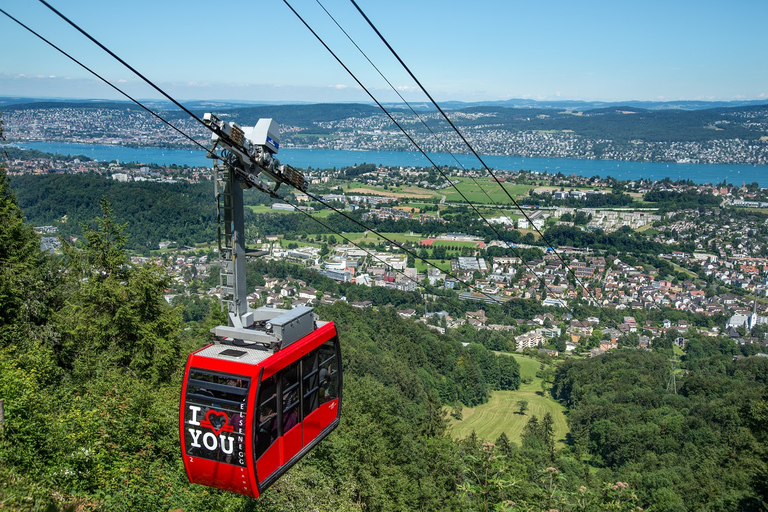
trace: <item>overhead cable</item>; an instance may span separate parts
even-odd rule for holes
[[[74,62],[113,89],[152,115],[207,152],[214,155],[207,147],[180,129],[157,114],[152,110],[119,88],[77,59],[13,16],[4,10],[0,8],[0,12],[38,38]]]
[[[212,151],[152,110],[104,78],[87,66],[0,8],[2,13],[98,78],[103,82],[193,142],[208,153],[217,156]],[[305,192],[311,198],[337,213],[359,225],[366,231],[370,231],[395,247],[399,248],[410,255],[452,277],[471,289],[476,287],[445,271],[391,239],[340,211],[321,198]],[[169,95],[157,87],[148,79],[139,73],[105,46],[81,29],[64,15],[57,11],[43,0],[39,0],[42,2],[100,47],[151,85],[188,114],[202,123],[203,122]],[[274,198],[279,199],[305,214],[328,229],[375,258],[373,254],[351,241],[350,239],[334,230],[318,219],[300,210],[282,197],[273,192],[258,188],[266,192]],[[480,290],[481,294],[496,302],[502,302]]]
[[[315,0],[318,4],[329,17],[389,86],[408,107],[411,111],[438,142],[453,158],[460,167],[466,171],[466,169],[456,156],[445,146],[440,138],[416,111],[410,103],[404,98],[400,92],[371,60],[366,53],[339,23],[336,19],[325,7],[320,0]],[[483,216],[475,206],[459,189],[455,183],[445,174],[441,168],[433,164],[434,167],[447,182],[457,191],[464,201],[472,207],[478,215],[496,234],[521,260],[523,264],[529,272],[535,276],[537,275],[516,249],[513,244],[509,241],[497,231],[490,221]],[[495,202],[484,188],[475,180],[473,176],[469,176],[472,180],[485,194],[493,205],[498,209],[504,213],[501,207]],[[539,280],[546,289],[551,292],[542,275]],[[425,152],[422,149],[416,142],[412,140],[417,149],[426,156]],[[380,103],[380,106],[385,113],[389,113]],[[405,132],[404,127],[397,125],[401,130]],[[369,91],[369,95],[375,100]]]
[[[421,83],[395,50],[354,0],[350,0],[361,15],[419,87],[462,140],[473,154],[496,182],[502,189],[518,210],[519,210],[534,229],[542,238],[548,246],[552,247],[555,254],[574,278],[588,294],[594,300],[592,293],[582,282],[560,254],[554,248],[549,242],[541,231],[535,226],[530,218],[521,207],[490,168],[445,112]]]
[[[356,82],[376,104],[403,133],[409,140],[442,175],[442,171],[437,165],[404,128],[381,103],[360,80],[299,13],[294,8],[288,0],[282,0],[286,5],[302,23]],[[501,240],[503,238],[490,223],[464,195],[458,188],[455,187],[458,193],[491,228]],[[558,253],[558,256],[564,265],[571,273],[574,278],[588,294],[591,298],[591,293],[565,262]],[[501,184],[498,179],[478,156],[478,158],[485,167],[499,184]],[[507,190],[502,186],[504,190],[519,210],[520,207],[515,200],[511,198]],[[574,314],[573,310],[566,304],[566,308]],[[530,219],[523,211],[523,215],[530,221]],[[469,145],[465,138],[461,136],[465,143]],[[537,232],[546,240],[537,228]],[[450,123],[453,128],[456,129],[452,122]]]

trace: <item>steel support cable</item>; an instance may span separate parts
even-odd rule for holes
[[[135,74],[194,119],[213,132],[214,131],[198,117],[167,93],[113,52],[44,0],[38,0],[61,18]],[[401,126],[370,93],[354,75],[300,16],[286,0],[284,2],[347,71],[374,100],[377,104],[409,139],[435,167],[439,168]],[[414,257],[443,272],[439,267],[422,258],[403,246],[352,218],[313,195],[307,194],[320,203],[386,240],[392,245],[399,248]],[[181,131],[145,106],[122,91],[75,59],[22,24],[26,28],[49,44],[96,76],[132,101],[160,119],[165,123],[181,133]],[[477,288],[454,276],[450,272],[446,272],[470,289]],[[203,148],[206,152],[211,153],[209,149],[185,134],[185,136]],[[497,299],[481,291],[479,292],[494,301],[502,303]],[[463,194],[459,190],[460,195],[470,204]],[[272,197],[283,198],[272,193]],[[478,215],[485,219],[473,206]],[[19,22],[3,11],[8,16],[15,21]]]
[[[451,156],[462,169],[466,172],[466,169],[456,156],[446,146],[441,139],[415,110],[377,66],[373,63],[366,53],[340,24],[336,19],[325,7],[320,0],[315,0],[318,4],[328,16],[388,85],[409,108],[412,112],[437,141]],[[461,193],[456,185],[442,171],[438,166],[434,166],[441,175],[461,196],[476,212],[506,245],[506,246],[514,251],[531,274],[536,275],[524,259],[511,243],[502,236],[491,224],[488,220],[484,218],[470,201]],[[505,213],[502,207],[497,204],[483,187],[471,176],[472,180],[498,210]],[[542,277],[538,280],[551,292],[551,290]],[[415,146],[423,153],[418,145]]]
[[[26,30],[56,50],[87,71],[107,85],[143,109],[165,124],[173,129],[181,135],[215,157],[215,153],[213,153],[204,145],[183,131],[125,92],[113,84],[83,63],[13,16],[4,10],[0,8],[0,12]]]
[[[302,23],[358,84],[408,139],[422,154],[432,165],[454,188],[466,203],[470,205],[475,212],[496,234],[501,240],[505,239],[475,206],[451,181],[405,129],[379,101],[327,44],[293,7],[288,0],[282,0]],[[525,259],[521,258],[522,262]]]
[[[413,114],[429,132],[438,143],[440,147],[444,149],[466,173],[467,169],[433,129],[429,126],[423,118],[403,96],[399,91],[369,57],[366,53],[340,24],[336,19],[326,8],[320,0],[315,0],[318,4],[328,16],[360,53],[376,71],[392,90],[408,107]],[[473,176],[469,177],[482,192],[483,192],[494,207],[503,213],[506,213],[501,205],[497,204],[484,188],[477,182]],[[455,188],[455,184],[438,169],[441,175]],[[507,244],[511,249],[510,242],[504,240]]]
[[[51,6],[44,0],[39,0],[44,4],[93,42],[141,78],[192,117],[210,129],[206,124],[177,101],[158,87],[98,41],[87,33],[64,15]],[[387,241],[393,246],[397,247],[414,257],[443,272],[439,267],[420,257],[411,251],[385,236],[370,228],[353,218],[348,216],[320,198],[310,193],[306,194],[334,211]],[[41,36],[22,24],[28,30],[36,35],[99,78],[135,103],[154,115],[176,130],[180,131],[161,117],[88,68],[62,50],[46,40]],[[262,191],[267,193],[272,197],[285,201],[285,199],[273,192],[257,186]],[[445,274],[450,275],[469,288],[476,288],[456,277],[449,272]],[[208,153],[212,153],[211,150],[194,141]],[[493,297],[481,291],[479,292],[491,299],[500,302]],[[20,22],[3,11],[2,12],[21,25]],[[185,134],[188,138],[193,139]]]
[[[56,9],[45,0],[38,0],[56,14],[62,19],[103,50],[134,73],[149,85],[190,116],[204,126],[210,129],[203,121],[183,105],[172,97],[133,67],[110,50],[87,32],[72,21],[62,13]]]
[[[404,128],[365,86],[349,68],[325,42],[300,14],[295,10],[288,0],[282,0],[286,5],[302,23],[325,48],[344,69],[349,74],[377,105],[403,133],[408,139],[422,154],[446,179],[456,190],[466,203],[470,205],[478,216],[496,233],[499,238],[503,240],[504,238],[464,195],[443,173],[439,167],[426,153]],[[549,287],[544,280],[543,276],[540,277],[535,274],[526,263],[526,266],[533,275],[549,290]],[[575,317],[575,312],[567,304],[563,307],[567,308]],[[583,287],[591,297],[588,289],[582,284]],[[564,265],[568,268],[567,264],[560,258]],[[519,205],[512,199],[514,203],[519,209]],[[449,122],[455,131],[455,126]],[[400,246],[394,242],[390,242],[394,245]],[[463,137],[464,143],[469,144]],[[487,169],[487,166],[480,160]],[[522,262],[526,261],[521,257]],[[578,280],[574,273],[574,278]],[[497,178],[493,177],[500,183]],[[524,212],[524,216],[528,217]]]
[[[354,0],[350,0],[361,15],[403,67],[440,113],[446,120],[472,153],[506,194],[515,206],[523,215],[548,246],[554,247],[546,238],[543,234],[533,223],[529,217],[507,190],[473,147],[430,94],[413,73],[386,39]],[[554,252],[571,275],[576,280],[592,299],[596,301],[590,290],[585,286],[566,262],[556,250]]]
[[[318,4],[328,16],[360,53],[376,71],[381,77],[403,102],[407,105],[410,110],[422,124],[432,135],[442,148],[453,158],[457,165],[466,171],[466,169],[460,161],[443,142],[440,138],[417,112],[413,107],[368,56],[365,52],[341,25],[319,0],[315,0]],[[493,201],[486,191],[486,195],[492,203]]]

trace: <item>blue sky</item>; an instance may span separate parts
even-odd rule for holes
[[[477,101],[516,98],[620,101],[625,100],[711,100],[768,99],[768,1],[700,1],[554,1],[357,0],[359,4],[437,100]],[[132,65],[180,100],[234,99],[256,101],[368,101],[368,97],[280,0],[259,0],[222,2],[141,0],[119,2],[99,0],[50,0],[52,4]],[[0,14],[0,95],[88,98],[117,98],[117,93]],[[36,1],[0,0],[1,7],[137,98],[153,98],[159,95]],[[410,102],[426,100],[347,0],[323,0],[323,4]],[[397,101],[397,97],[313,0],[290,0],[293,5],[381,101]]]

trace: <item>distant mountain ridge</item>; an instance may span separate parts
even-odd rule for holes
[[[605,108],[625,106],[649,110],[705,110],[709,109],[750,106],[761,106],[768,105],[768,99],[755,100],[714,101],[692,100],[662,101],[649,101],[635,100],[610,102],[596,101],[566,100],[549,101],[545,100],[509,99],[510,100],[475,102],[470,103],[454,101],[446,102],[440,107],[459,109],[475,106],[488,106],[514,108],[564,109],[581,111]]]
[[[454,100],[439,102],[441,108],[453,110],[475,107],[498,107],[520,109],[549,109],[582,111],[623,106],[651,110],[705,110],[709,109],[768,105],[768,99],[720,101],[692,100],[655,101],[637,100],[613,101],[559,100],[539,100],[517,98],[504,100],[468,102]],[[311,102],[280,102],[237,100],[186,100],[180,102],[191,110],[269,107],[280,106],[290,107],[295,106],[318,105]],[[16,97],[0,97],[0,108],[11,106],[18,107],[24,105],[58,103],[76,104],[80,106],[100,106],[117,103],[119,104],[131,102],[119,100]],[[170,101],[153,99],[139,99],[142,103],[150,107],[167,110],[176,108]],[[416,110],[434,110],[434,106],[424,101],[408,102]],[[389,107],[409,109],[408,105],[402,102],[392,102],[383,104]],[[358,102],[337,104],[323,103],[319,105],[367,105],[375,107],[373,103]]]
[[[536,142],[520,140],[519,145],[551,148],[528,156],[545,156],[555,150],[559,156],[599,158],[606,154],[635,155],[627,158],[657,161],[674,161],[684,158],[705,158],[707,153],[728,154],[716,161],[764,163],[768,149],[768,102],[743,101],[739,102],[627,102],[623,103],[581,102],[532,102],[534,106],[524,106],[524,100],[509,100],[504,102],[476,103],[449,102],[445,106],[457,126],[473,132],[482,150],[494,155],[508,146],[510,138],[522,133],[537,136]],[[261,118],[274,118],[284,127],[288,127],[294,144],[319,147],[343,147],[403,150],[408,142],[389,136],[380,139],[378,134],[394,130],[392,123],[377,106],[363,103],[261,104],[243,102],[185,101],[185,107],[200,117],[206,112],[215,112],[219,117],[247,126],[253,125]],[[113,109],[116,114],[141,111],[141,107],[129,102],[93,100],[61,101],[24,98],[0,98],[0,112],[34,116],[37,111],[60,108],[83,109],[82,118],[99,114],[96,110]],[[409,125],[410,134],[429,138],[427,131],[408,107],[393,103],[385,106],[390,114],[395,114]],[[150,100],[143,103],[169,121],[189,121],[188,114],[167,101]],[[558,141],[575,138],[586,146],[577,152],[562,152],[552,137],[558,137]],[[715,144],[719,147],[692,146],[679,153],[669,153],[671,146],[658,146],[678,143]],[[447,123],[435,121],[430,129],[439,132],[451,130]],[[436,117],[422,102],[413,108]],[[643,148],[640,156],[638,143],[657,144]],[[752,145],[747,149],[737,147],[744,142]],[[741,160],[744,154],[751,155],[749,160]],[[147,130],[142,124],[137,130]],[[33,122],[28,116],[24,122]]]

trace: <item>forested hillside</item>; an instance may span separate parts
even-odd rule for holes
[[[368,510],[638,510],[763,510],[765,503],[765,394],[768,360],[754,357],[734,363],[735,344],[691,337],[676,393],[667,390],[669,367],[666,354],[629,350],[591,360],[565,361],[558,370],[552,392],[568,406],[572,433],[564,450],[556,448],[551,417],[529,417],[519,446],[506,438],[453,440],[446,434],[445,407],[461,400],[466,406],[484,401],[492,390],[518,388],[520,376],[514,357],[497,356],[480,343],[489,340],[468,329],[456,329],[444,335],[399,317],[392,307],[361,311],[342,303],[316,309],[320,317],[337,323],[343,352],[344,402],[341,426],[257,501],[187,483],[178,442],[179,391],[186,355],[210,341],[209,327],[225,321],[214,306],[202,320],[184,322],[182,306],[172,307],[162,297],[170,279],[161,267],[126,265],[127,227],[115,219],[123,214],[111,201],[88,198],[98,206],[84,229],[81,248],[66,246],[61,256],[41,253],[38,238],[26,222],[4,174],[0,174],[0,397],[5,403],[5,421],[0,431],[0,508],[11,510],[179,510],[189,511]]]
[[[631,485],[649,510],[763,510],[765,505],[766,479],[768,472],[765,443],[768,432],[766,390],[768,379],[768,357],[752,357],[738,361],[734,361],[735,345],[719,341],[692,338],[679,382],[672,382],[668,354],[639,351],[620,351],[603,356],[597,361],[567,361],[557,369],[553,393],[570,407],[569,422],[573,452],[577,457],[590,459],[590,464]],[[678,392],[670,392],[673,384]]]

